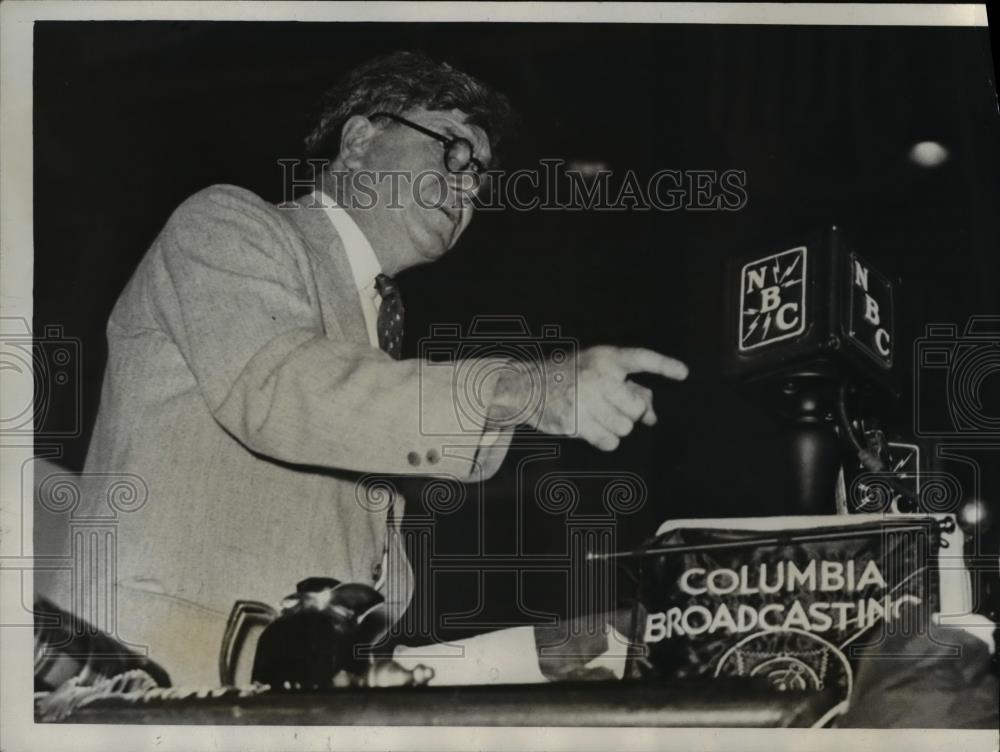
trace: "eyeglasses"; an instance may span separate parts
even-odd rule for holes
[[[483,163],[473,156],[474,150],[473,143],[464,137],[448,137],[395,114],[386,112],[375,112],[370,117],[385,117],[407,126],[439,141],[445,146],[444,159],[446,168],[453,173],[471,172],[478,176],[484,175],[485,169]]]

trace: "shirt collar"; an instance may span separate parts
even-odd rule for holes
[[[318,191],[315,197],[323,207],[326,214],[343,243],[356,286],[359,291],[373,291],[375,278],[384,271],[369,241],[348,212],[341,207],[333,203],[333,199],[324,193],[320,195]]]

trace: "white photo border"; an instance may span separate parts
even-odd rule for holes
[[[986,5],[791,3],[507,3],[395,2],[373,3],[313,2],[101,2],[62,0],[9,0],[0,5],[0,316],[32,318],[33,228],[32,101],[34,21],[43,20],[202,20],[348,22],[515,22],[830,25],[853,26],[987,26]],[[403,749],[454,750],[464,749],[633,750],[645,749],[716,750],[838,750],[849,748],[860,752],[906,747],[911,752],[961,747],[964,752],[997,748],[999,734],[989,731],[916,730],[911,731],[592,728],[227,726],[35,724],[33,720],[31,624],[4,627],[0,642],[0,749],[16,752],[32,749],[119,750],[212,750]],[[0,436],[0,624],[9,624],[6,617],[25,608],[20,592],[32,592],[30,520],[21,520],[21,509],[33,508],[21,498],[21,467],[32,455],[31,441]],[[30,403],[33,387],[31,375],[0,373],[0,408]],[[24,551],[22,543],[18,530],[26,530]]]

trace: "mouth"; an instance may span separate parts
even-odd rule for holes
[[[461,215],[460,211],[451,207],[445,207],[443,206],[438,208],[450,222],[453,229],[456,229],[460,223],[461,219]]]

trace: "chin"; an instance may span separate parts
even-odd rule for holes
[[[425,226],[416,239],[415,249],[424,262],[437,260],[448,252],[457,239],[453,230],[443,231],[439,225],[429,227]]]
[[[409,267],[426,264],[437,260],[447,253],[448,247],[436,236],[421,234],[418,238],[411,235],[408,252],[406,256],[406,266]]]
[[[434,245],[421,248],[420,253],[424,262],[431,262],[439,259],[447,253],[450,247],[450,246],[438,243]]]

